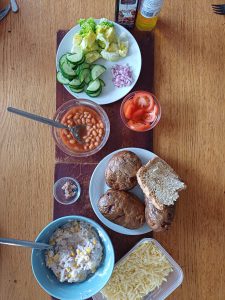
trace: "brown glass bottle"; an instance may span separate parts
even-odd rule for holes
[[[133,28],[135,23],[136,14],[138,5],[138,0],[116,0],[115,18],[116,22],[123,26],[127,28]]]

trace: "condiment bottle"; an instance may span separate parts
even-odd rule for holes
[[[139,30],[144,31],[151,31],[156,25],[159,13],[163,4],[163,0],[141,0],[140,3],[138,11],[135,25]]]
[[[115,15],[116,22],[123,26],[127,28],[133,28],[135,23],[135,19],[138,5],[138,0],[117,0],[116,3],[116,17]]]

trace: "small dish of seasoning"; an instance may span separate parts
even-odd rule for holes
[[[55,182],[53,190],[53,194],[56,201],[62,204],[68,205],[73,203],[77,201],[80,195],[81,190],[79,182],[75,179],[71,177],[63,177],[61,178]]]

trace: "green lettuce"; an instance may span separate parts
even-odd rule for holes
[[[95,33],[96,29],[96,24],[93,18],[90,18],[86,19],[81,19],[78,21],[78,25],[79,24],[81,28],[79,34],[83,37],[84,37],[91,32]]]

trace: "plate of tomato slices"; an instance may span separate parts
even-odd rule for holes
[[[127,95],[123,101],[120,109],[121,117],[125,125],[132,130],[137,131],[147,131],[155,127],[159,121],[161,116],[161,107],[159,102],[155,96],[151,93],[146,91],[136,91]]]

